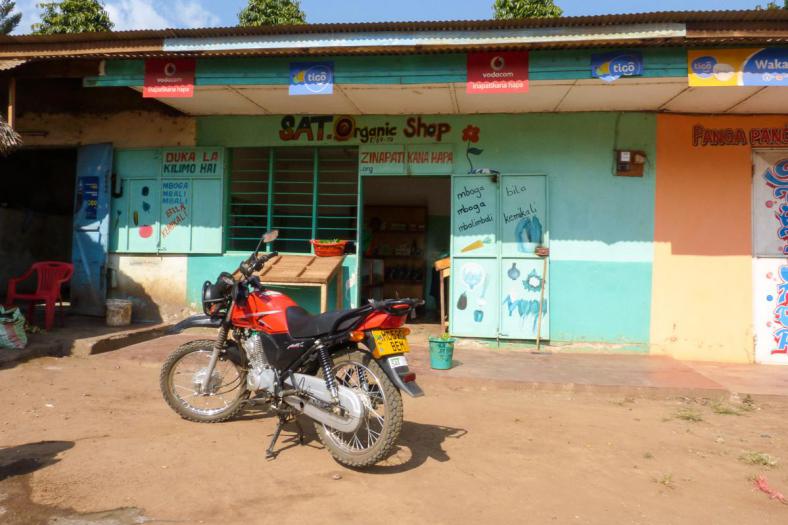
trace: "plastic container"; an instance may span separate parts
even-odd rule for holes
[[[349,242],[345,240],[331,243],[325,242],[319,242],[315,239],[310,241],[315,250],[315,255],[321,257],[329,257],[340,256],[344,254],[346,245]]]
[[[110,299],[106,301],[106,322],[107,326],[127,326],[131,324],[132,310],[132,303],[130,300],[118,299]]]
[[[455,340],[452,338],[446,339],[438,337],[429,337],[430,365],[432,369],[443,370],[447,370],[452,367],[453,359],[453,352]]]

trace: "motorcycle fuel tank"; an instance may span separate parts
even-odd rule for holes
[[[266,290],[262,292],[256,292],[249,294],[244,304],[235,304],[232,313],[232,323],[236,327],[262,331],[271,334],[288,333],[286,317],[286,311],[288,307],[297,306],[295,302],[287,296],[277,291]]]

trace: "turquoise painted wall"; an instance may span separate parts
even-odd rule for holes
[[[335,81],[339,84],[406,84],[460,82],[466,82],[466,54],[438,54],[432,55],[389,56],[347,56],[319,57],[321,61],[333,61],[335,65]],[[199,86],[218,85],[287,85],[289,81],[289,66],[290,62],[317,60],[313,57],[278,58],[274,57],[253,57],[249,58],[198,58],[195,83]],[[529,57],[530,80],[591,79],[590,59],[592,54],[625,49],[626,48],[592,50],[531,51]],[[639,50],[644,58],[643,77],[687,77],[687,50],[680,48],[647,48]],[[85,87],[128,86],[142,86],[144,78],[144,60],[112,60],[107,62],[105,76],[87,77],[84,82]]]
[[[451,144],[455,159],[454,173],[467,173],[466,144],[462,139],[462,131],[469,125],[480,127],[479,142],[472,145],[484,151],[473,159],[476,167],[489,167],[505,173],[546,173],[549,181],[550,271],[551,337],[557,341],[597,341],[623,343],[648,343],[649,332],[654,215],[656,117],[652,114],[632,113],[573,113],[557,114],[420,116],[427,123],[445,122],[452,128],[441,137],[441,144]],[[198,144],[216,146],[262,146],[337,145],[333,139],[309,140],[305,134],[296,141],[282,141],[279,135],[282,117],[206,117],[198,119]],[[219,271],[235,266],[241,257],[191,257],[189,265],[190,295],[206,279],[213,279]],[[647,157],[644,178],[614,177],[614,149],[643,150]],[[437,138],[424,136],[404,137],[408,117],[393,116],[356,117],[357,126],[378,126],[386,122],[398,128],[392,143],[434,144]],[[341,144],[360,144],[358,138]]]

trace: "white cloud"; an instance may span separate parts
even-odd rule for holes
[[[161,15],[153,4],[153,0],[114,0],[106,3],[105,7],[111,19],[115,26],[114,30],[147,29],[171,27],[168,19]]]
[[[199,1],[193,0],[176,0],[174,10],[173,17],[179,27],[187,27],[191,28],[217,26],[220,21],[219,17],[204,7]]]
[[[156,0],[105,0],[105,7],[115,26],[114,30],[155,29],[177,27],[186,27],[191,28],[217,26],[220,22],[220,18],[203,4],[203,0],[176,0],[172,1]],[[23,13],[22,21],[14,34],[25,34],[31,32],[31,25],[39,21],[39,10],[36,5],[42,0],[16,0],[17,10]]]

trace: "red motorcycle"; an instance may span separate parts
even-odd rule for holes
[[[414,397],[424,395],[407,363],[409,329],[403,327],[408,316],[421,301],[410,299],[375,301],[354,309],[311,315],[283,293],[266,289],[255,274],[269,261],[277,257],[278,253],[258,254],[260,246],[274,241],[279,233],[271,232],[265,234],[254,253],[240,265],[234,274],[222,273],[214,283],[206,282],[203,287],[203,315],[193,316],[177,324],[170,332],[179,333],[189,327],[217,327],[219,336],[214,340],[198,340],[184,344],[169,356],[161,369],[160,386],[165,400],[176,413],[190,421],[211,423],[229,420],[247,404],[268,404],[280,419],[265,455],[275,457],[274,447],[284,424],[295,421],[301,443],[304,435],[296,417],[303,414],[312,420],[320,440],[338,462],[349,467],[369,467],[387,456],[397,440],[403,421],[401,390]]]

